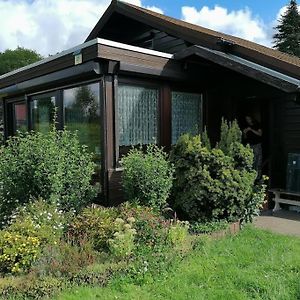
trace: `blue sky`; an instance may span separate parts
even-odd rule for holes
[[[167,15],[173,16],[177,18],[181,16],[181,6],[194,6],[199,9],[203,6],[215,7],[213,6],[218,5],[228,8],[230,10],[239,10],[247,7],[252,10],[254,14],[258,15],[267,22],[271,22],[276,16],[279,10],[288,3],[288,0],[230,0],[217,0],[219,1],[211,0],[144,0],[145,5],[161,7]]]
[[[111,0],[0,0],[0,27],[6,30],[0,30],[0,50],[13,49],[18,46],[33,49],[45,56],[56,53],[82,43],[109,5]],[[190,0],[123,0],[155,11],[218,31],[237,36],[271,47],[274,28],[278,21],[278,16],[283,13],[288,0]]]

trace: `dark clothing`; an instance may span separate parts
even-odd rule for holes
[[[245,144],[254,145],[261,144],[262,140],[262,137],[257,135],[251,131],[248,131],[244,136],[245,141],[244,139]],[[259,124],[254,124],[256,125],[249,126],[246,128],[250,128],[256,131],[257,131],[262,128],[261,127]]]
[[[253,150],[254,156],[253,167],[254,169],[257,173],[257,179],[261,179],[262,175],[261,173],[262,169],[262,158],[263,160],[262,153],[262,148],[261,144],[254,144],[256,145],[251,145],[251,149]]]

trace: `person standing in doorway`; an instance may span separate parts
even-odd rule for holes
[[[243,131],[243,135],[245,143],[250,145],[253,151],[254,155],[254,160],[253,167],[257,172],[257,180],[261,179],[262,174],[262,137],[263,131],[262,133],[261,125],[255,119],[250,116],[246,116],[245,119],[246,123],[246,127]]]

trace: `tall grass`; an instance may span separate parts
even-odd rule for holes
[[[278,235],[249,227],[243,230],[239,235],[218,240],[204,239],[189,257],[174,267],[167,277],[162,277],[158,274],[157,279],[154,283],[141,286],[126,284],[126,280],[115,279],[108,288],[79,288],[61,295],[57,300],[98,299],[118,299],[122,300],[131,299],[159,300],[172,299],[176,300],[191,299],[214,299],[218,300],[251,299],[262,299],[291,300],[300,299],[300,239]]]

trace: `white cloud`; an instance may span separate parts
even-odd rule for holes
[[[144,7],[152,11],[162,14],[164,14],[164,12],[161,8],[154,6],[146,6]],[[137,6],[142,7],[142,1],[140,0],[123,0],[121,1],[126,2]]]
[[[33,49],[45,56],[56,53],[79,44],[83,42],[111,2],[110,0],[35,0],[31,1],[25,0],[0,0],[0,52],[9,49],[14,49],[18,46]],[[127,0],[125,1],[142,7],[142,0]],[[158,7],[146,7],[152,10],[162,12]]]
[[[271,39],[268,28],[264,22],[259,18],[253,15],[250,9],[246,8],[235,11],[230,11],[226,8],[217,5],[211,9],[209,7],[205,6],[198,10],[194,7],[190,7],[188,6],[182,7],[182,14],[183,20],[211,29],[239,37],[262,44],[267,46],[271,46]]]
[[[164,14],[164,12],[161,8],[154,6],[147,6],[146,8],[154,12],[161,13],[159,14]]]

